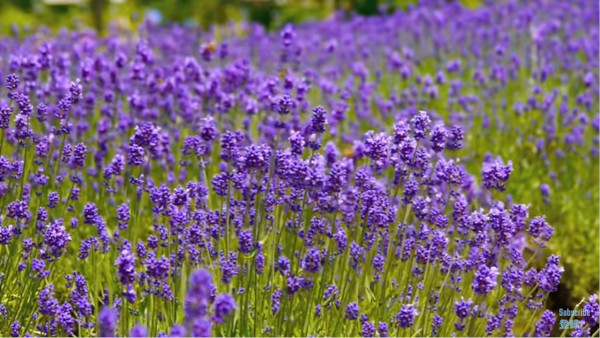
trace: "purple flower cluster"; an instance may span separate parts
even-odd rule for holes
[[[189,335],[193,336],[206,337],[212,336],[212,322],[223,324],[226,319],[236,308],[235,301],[230,294],[223,294],[215,295],[216,288],[212,281],[210,273],[206,270],[199,270],[191,274],[189,281],[189,286],[185,300],[185,327]],[[211,304],[214,312],[211,318],[209,316]],[[174,327],[173,330],[179,330]]]
[[[575,158],[591,166],[598,157],[597,4],[578,2],[499,3],[471,11],[455,3],[431,1],[386,16],[342,18],[338,13],[328,20],[284,28],[278,35],[246,22],[241,29],[224,26],[221,33],[142,22],[139,36],[116,28],[102,38],[86,31],[37,32],[19,39],[1,38],[0,134],[0,334],[51,336],[353,336],[552,335],[557,317],[547,308],[549,297],[558,290],[569,259],[546,253],[553,237],[566,241],[556,216],[537,216],[557,199],[566,184],[559,178],[579,169],[567,160]],[[513,196],[527,171],[542,162],[544,170],[564,161],[566,169],[525,188],[530,192]],[[598,296],[589,297],[583,307],[591,313],[577,333],[586,333],[598,324]],[[533,164],[503,149],[518,145],[540,157]],[[494,146],[477,143],[484,138],[493,138]],[[544,198],[532,201],[530,189]],[[582,201],[591,205],[596,195],[591,195]],[[556,85],[570,80],[569,90]]]

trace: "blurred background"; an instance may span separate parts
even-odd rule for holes
[[[268,29],[276,29],[288,22],[298,22],[322,19],[337,11],[344,13],[358,13],[362,15],[374,15],[384,12],[389,12],[412,5],[417,0],[0,0],[0,34],[15,33],[17,27],[24,30],[33,27],[45,26],[52,31],[62,27],[71,28],[91,27],[102,34],[109,23],[125,28],[133,28],[145,18],[160,23],[178,23],[184,25],[199,25],[205,28],[231,21],[247,20],[260,23]],[[475,7],[482,0],[461,0],[460,2],[469,7]]]

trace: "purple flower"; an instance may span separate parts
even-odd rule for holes
[[[291,295],[295,294],[300,288],[301,287],[300,282],[301,282],[300,278],[299,278],[295,276],[291,275],[287,277],[287,292],[290,296]]]
[[[22,219],[29,219],[31,218],[31,214],[28,209],[28,205],[26,201],[13,201],[15,202],[11,202],[8,206],[7,217],[11,218]]]
[[[363,337],[374,337],[376,332],[375,325],[371,322],[366,321],[362,323],[362,333]]]
[[[459,319],[464,319],[468,317],[472,306],[473,306],[473,302],[471,300],[467,300],[461,299],[460,301],[456,301],[454,307],[455,312]]]
[[[322,306],[319,304],[315,306],[315,316],[317,317],[321,317],[322,311]]]
[[[455,150],[462,149],[463,147],[464,131],[462,127],[460,126],[454,126],[447,132],[446,137],[446,148],[450,150]]]
[[[236,275],[238,274],[238,268],[235,263],[230,260],[225,258],[221,258],[220,266],[222,274],[222,278],[221,279],[224,283],[228,284],[231,282],[231,278]]]
[[[548,292],[554,292],[557,290],[564,268],[558,264],[560,264],[560,259],[557,255],[552,255],[548,257],[547,262],[545,266],[536,276],[536,280],[540,288],[541,289]]]
[[[480,265],[477,269],[474,276],[472,285],[475,293],[485,295],[492,291],[497,283],[497,276],[498,272],[496,267],[489,267],[485,265]]]
[[[394,144],[398,145],[399,144],[408,139],[409,139],[410,135],[410,128],[405,122],[400,120],[395,123],[393,127],[394,132],[393,134]]]
[[[443,318],[440,316],[436,314],[433,318],[432,321],[432,334],[434,335],[438,333],[440,328],[443,323]]]
[[[240,147],[244,137],[242,133],[238,131],[225,131],[221,137],[221,160],[228,161],[237,157],[238,153],[238,148]]]
[[[530,221],[529,226],[527,230],[533,238],[538,238],[544,241],[549,241],[553,234],[553,228],[546,222],[544,217],[535,217]]]
[[[591,331],[589,327],[585,327],[587,328],[582,328],[574,329],[571,333],[571,337],[590,337],[591,335]]]
[[[308,250],[306,256],[302,259],[301,263],[302,269],[308,272],[314,273],[318,273],[320,269],[321,263],[321,253],[319,249],[313,247]]]
[[[147,329],[139,324],[136,323],[132,329],[130,330],[129,335],[131,337],[146,337],[148,336],[148,332]]]
[[[594,80],[596,76],[592,75],[594,74],[590,72],[587,72],[584,77],[584,84],[586,87],[590,87],[594,84]],[[8,78],[7,81],[8,83]],[[8,88],[8,85],[7,86]]]
[[[0,107],[0,129],[4,130],[9,128],[10,122],[10,118],[14,110],[11,106],[3,105],[1,106]]]
[[[376,271],[380,273],[384,271],[383,270],[385,265],[385,258],[383,255],[379,254],[377,254],[373,259],[373,267],[375,270]]]
[[[71,82],[69,90],[70,92],[70,97],[72,102],[76,104],[77,103],[83,98],[82,93],[83,89],[79,79],[77,79],[73,82]]]
[[[350,257],[352,258],[353,262],[353,268],[356,268],[359,261],[361,261],[363,253],[363,250],[360,245],[359,246],[356,242],[352,242],[350,246]]]
[[[133,144],[128,146],[127,153],[127,164],[132,166],[136,166],[143,165],[144,163],[144,159],[145,153],[144,148],[136,144]]]
[[[553,312],[546,310],[542,315],[539,321],[535,325],[535,331],[534,336],[539,337],[545,337],[550,336],[553,327],[555,323],[555,316]]]
[[[551,191],[549,185],[545,183],[542,183],[540,187],[540,191],[543,197],[549,197]]]
[[[256,257],[255,262],[255,270],[258,275],[259,273],[259,275],[264,273],[264,268],[265,260],[264,256],[262,252],[259,252]]]
[[[324,292],[323,299],[326,300],[333,296],[337,296],[338,292],[338,288],[334,285],[330,285]]]
[[[213,189],[213,190],[217,195],[222,196],[226,196],[227,194],[228,189],[229,185],[229,181],[228,174],[226,173],[220,173],[214,176],[213,177],[211,182]]]
[[[13,227],[11,226],[3,226],[5,227],[0,226],[0,244],[5,245],[9,244],[11,239],[13,235]]]
[[[185,300],[184,311],[186,316],[186,320],[192,320],[195,318],[202,317],[206,315],[208,311],[208,306],[214,286],[210,273],[206,270],[199,270],[194,272],[193,272],[189,278],[188,288]]]
[[[282,293],[280,290],[276,290],[272,295],[271,299],[272,303],[272,308],[271,310],[272,314],[276,314],[279,310],[280,306],[280,301]]]
[[[226,294],[219,294],[216,298],[214,305],[214,311],[213,320],[217,323],[224,323],[226,317],[232,313],[236,309],[235,301],[230,294],[224,293]]]
[[[428,133],[431,123],[431,121],[426,111],[420,111],[411,118],[411,124],[413,128],[414,138],[417,140],[424,139]]]
[[[134,282],[136,273],[135,270],[135,256],[131,252],[127,250],[123,250],[120,255],[115,262],[115,264],[117,267],[117,273],[119,277],[122,284],[126,285],[130,284]]]
[[[113,308],[105,306],[100,312],[98,318],[99,332],[99,336],[104,337],[115,337],[115,331],[118,319],[118,313]]]
[[[296,36],[296,34],[292,25],[291,24],[287,24],[282,30],[280,34],[283,44],[284,47],[289,47],[292,43],[294,40]]]
[[[322,106],[318,106],[313,109],[313,114],[311,118],[310,130],[312,133],[321,134],[325,132],[325,126],[328,124],[326,116],[327,112],[325,110]]]
[[[252,252],[253,246],[253,238],[252,231],[248,230],[249,231],[241,231],[238,236],[239,244],[239,248],[240,252],[245,253],[247,254]]]
[[[93,203],[88,203],[84,206],[83,210],[84,218],[84,223],[87,224],[95,224],[96,220],[98,216],[98,210],[95,204]]]
[[[264,170],[268,167],[271,154],[271,148],[265,144],[259,146],[253,145],[248,146],[241,153],[238,159],[238,163],[240,167],[246,170],[250,170],[257,169]]]
[[[589,297],[583,308],[589,312],[589,316],[584,316],[583,320],[591,327],[592,327],[598,323],[600,314],[600,306],[598,300],[598,294],[593,294],[589,296]]]
[[[10,331],[11,337],[20,337],[21,327],[21,326],[18,320],[15,320],[10,326]]]
[[[193,321],[192,330],[192,336],[197,337],[211,337],[212,335],[212,323],[208,320],[201,318],[197,318]]]
[[[33,271],[35,271],[41,273],[45,270],[46,266],[45,262],[43,260],[35,259],[34,259],[33,258],[31,267]]]
[[[400,310],[395,316],[396,321],[396,325],[397,325],[402,328],[407,328],[412,327],[413,324],[416,316],[418,314],[416,309],[410,304],[406,305],[403,305]]]
[[[290,142],[291,152],[294,154],[298,155],[302,155],[302,153],[306,143],[304,138],[299,132],[295,131],[291,131],[288,141]]]
[[[67,232],[63,224],[63,219],[57,219],[57,220],[49,224],[47,229],[44,234],[44,242],[45,246],[49,249],[51,254],[55,257],[60,257],[64,252],[67,246],[71,240],[71,236]]]
[[[439,152],[443,150],[445,145],[446,132],[445,128],[442,124],[438,124],[433,127],[431,132],[430,135],[430,140],[432,149],[436,152]]]
[[[366,138],[365,143],[364,141],[366,155],[371,159],[372,159],[376,168],[380,168],[383,167],[385,159],[387,158],[389,149],[389,137],[384,133],[375,134],[371,131],[365,134]]]
[[[345,317],[350,320],[355,320],[359,317],[358,316],[360,309],[357,303],[353,302],[347,305],[345,311]]]
[[[520,293],[522,288],[523,281],[525,276],[522,270],[511,265],[502,275],[502,280],[501,285],[507,292],[512,293]]]
[[[60,117],[62,118],[66,117],[66,112],[67,112],[71,109],[73,101],[72,101],[70,96],[69,96],[62,98],[58,103],[58,107],[61,112],[63,112]]]
[[[116,219],[121,222],[128,222],[130,217],[130,212],[129,207],[126,203],[122,203],[117,209],[117,215]]]
[[[508,180],[512,172],[513,168],[512,161],[508,161],[506,165],[499,159],[487,162],[484,162],[483,166],[482,173],[483,186],[487,189],[495,189],[501,191],[505,191],[505,184]]]
[[[177,324],[175,324],[171,329],[169,336],[170,337],[186,337],[186,332],[185,328],[181,325]]]
[[[6,78],[6,88],[10,91],[17,89],[19,85],[19,77],[15,74],[8,74]]]
[[[51,284],[47,287],[43,288],[40,292],[38,298],[38,303],[41,314],[52,316],[56,315],[60,305],[56,299],[54,293],[54,285]]]
[[[388,335],[388,324],[385,322],[379,322],[378,326],[378,330],[377,328],[380,337],[387,337]]]
[[[488,336],[492,336],[494,332],[500,328],[502,321],[498,316],[490,316],[488,319],[486,326],[486,332]]]
[[[70,304],[66,303],[59,307],[57,317],[57,322],[68,335],[73,335],[74,330],[75,318],[70,314],[73,310]]]
[[[345,251],[347,246],[347,239],[345,231],[343,227],[339,227],[333,237],[333,238],[336,242],[336,244],[340,253]]]
[[[212,141],[216,136],[217,132],[214,120],[212,117],[206,117],[203,122],[202,126],[200,128],[200,134],[201,138],[205,141]]]
[[[80,168],[84,166],[85,166],[85,160],[86,156],[87,148],[84,143],[79,143],[74,147],[73,156],[71,160],[72,165],[76,168],[78,167]]]
[[[284,256],[280,256],[278,259],[277,267],[279,271],[282,275],[287,275],[288,271],[289,273],[290,266],[290,262],[288,258]]]
[[[413,158],[413,155],[417,146],[417,142],[412,138],[408,138],[404,140],[399,144],[399,156],[401,160],[407,163],[411,162]]]
[[[295,309],[323,320],[342,313],[342,333],[388,336],[388,324],[433,336],[465,331],[473,319],[476,333],[495,335],[512,335],[522,328],[521,307],[544,310],[543,296],[558,289],[563,272],[558,256],[551,256],[543,269],[527,268],[528,258],[551,255],[543,250],[556,230],[543,218],[528,213],[545,209],[518,203],[524,192],[494,200],[506,188],[515,164],[536,173],[550,172],[550,180],[524,177],[542,200],[542,208],[559,201],[594,202],[595,194],[573,198],[567,188],[588,183],[585,179],[562,182],[561,160],[577,170],[598,155],[597,74],[590,56],[596,53],[593,8],[537,2],[533,5],[505,3],[474,10],[435,2],[375,19],[335,14],[326,22],[286,26],[274,35],[257,25],[244,25],[241,36],[232,25],[217,35],[191,27],[165,27],[144,21],[139,42],[116,30],[103,39],[86,32],[23,35],[19,30],[0,44],[7,57],[0,67],[0,135],[0,195],[3,199],[4,218],[0,217],[0,247],[15,250],[0,282],[41,283],[33,304],[0,304],[0,327],[9,335],[17,325],[17,334],[66,335],[95,332],[99,335],[163,336],[171,324],[173,336],[246,334],[254,329],[237,325],[248,322],[263,336],[305,333]],[[485,141],[459,153],[468,139],[477,142],[499,135],[517,135],[498,158],[486,154],[479,181],[467,172],[485,148]],[[584,306],[593,314],[574,335],[584,334],[598,322],[598,298],[593,295]],[[525,76],[536,81],[520,99],[506,93]],[[555,320],[547,315],[525,335],[551,334]],[[359,281],[376,288],[376,305],[371,296],[339,285]],[[426,294],[432,272],[448,277],[444,289]],[[98,273],[93,287],[71,267],[80,269],[94,263]],[[184,317],[176,320],[159,307],[163,304],[182,304]],[[531,45],[515,43],[514,34],[531,28]],[[529,146],[540,161],[537,166],[518,156]],[[541,62],[533,73],[526,57],[532,47]],[[401,41],[392,27],[410,28]],[[158,306],[155,314],[145,308],[151,297]],[[566,92],[551,87],[561,81],[570,89]],[[159,331],[142,329],[157,320]],[[492,18],[497,27],[477,27]],[[256,305],[271,298],[270,310]],[[239,305],[241,317],[229,328]],[[519,121],[493,114],[515,114]],[[121,286],[104,286],[117,277]],[[490,40],[492,53],[486,53],[484,41]],[[547,219],[557,219],[558,209],[549,213]],[[121,312],[127,315],[116,330]],[[582,17],[566,25],[566,18]],[[100,270],[107,265],[114,276]],[[273,312],[264,319],[259,311]],[[540,290],[523,299],[534,287]],[[428,37],[433,44],[418,43]]]
[[[285,115],[290,114],[293,103],[292,99],[290,95],[285,94],[280,97],[278,103],[277,108],[277,112],[282,115]]]

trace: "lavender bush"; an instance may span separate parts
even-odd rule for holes
[[[0,40],[0,153],[0,336],[379,336],[548,336],[552,334],[587,336],[598,333],[598,296],[585,294],[598,288],[598,247],[588,239],[598,237],[598,4],[591,2],[536,1],[529,3],[506,3],[469,11],[456,4],[427,3],[396,14],[372,18],[337,19],[285,27],[276,35],[249,23],[216,28],[209,33],[190,27],[142,25],[136,34],[115,29],[103,39],[88,31],[51,33],[43,30]],[[565,285],[591,315],[580,317],[580,328],[557,331],[560,318],[548,297]],[[582,255],[563,257],[576,247]]]

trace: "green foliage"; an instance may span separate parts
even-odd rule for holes
[[[245,19],[260,23],[269,29],[276,29],[288,22],[299,22],[325,18],[335,10],[351,11],[364,15],[379,14],[381,5],[388,10],[402,9],[419,2],[415,0],[317,0],[280,2],[273,0],[151,0],[127,0],[117,3],[107,0],[82,0],[79,5],[49,5],[42,1],[24,0],[2,0],[0,4],[0,35],[9,33],[13,24],[21,26],[38,26],[43,25],[55,30],[61,27],[75,27],[84,26],[105,28],[108,22],[116,22],[126,27],[132,24],[132,17],[144,15],[150,9],[159,11],[164,22],[176,22],[180,23],[193,22],[207,29],[214,25],[224,24],[229,21]],[[477,7],[481,0],[459,0],[466,7]]]

